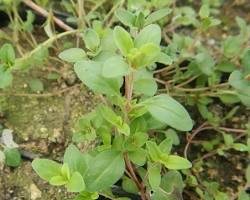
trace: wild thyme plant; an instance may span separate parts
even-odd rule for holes
[[[63,60],[74,64],[74,71],[82,82],[94,93],[102,96],[103,101],[91,112],[82,117],[79,121],[78,130],[72,140],[76,142],[95,140],[97,144],[95,148],[83,153],[72,143],[66,150],[62,164],[48,159],[35,159],[32,164],[33,168],[41,178],[53,185],[66,187],[68,192],[77,193],[74,200],[97,199],[100,194],[111,199],[115,199],[111,191],[115,184],[121,179],[122,186],[126,191],[140,195],[141,199],[146,200],[153,199],[157,200],[164,199],[166,195],[170,195],[173,189],[181,193],[183,187],[182,178],[179,172],[173,170],[189,169],[193,165],[186,159],[171,152],[174,138],[167,135],[156,138],[156,134],[161,134],[168,126],[180,131],[191,131],[193,124],[188,113],[182,105],[170,96],[166,94],[157,95],[157,85],[154,79],[152,70],[157,63],[168,65],[172,62],[171,58],[161,50],[161,28],[154,22],[169,13],[161,10],[144,17],[142,13],[135,15],[124,10],[119,10],[116,14],[122,23],[130,27],[130,33],[122,27],[117,25],[114,29],[104,29],[99,22],[94,22],[93,28],[85,31],[83,38],[87,52],[80,48],[73,48],[65,50],[58,56]],[[180,181],[178,185],[171,184],[175,181]]]

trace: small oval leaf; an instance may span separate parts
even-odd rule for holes
[[[86,54],[84,50],[79,48],[70,48],[65,50],[59,54],[59,58],[65,61],[74,63],[75,62],[83,60],[86,58]]]
[[[114,37],[116,45],[124,56],[126,56],[134,46],[133,41],[130,35],[126,30],[119,26],[117,26],[116,28],[115,26],[114,33]]]
[[[172,127],[178,130],[183,131],[187,131],[191,130],[193,125],[192,120],[189,115],[185,108],[178,102],[168,95],[166,94],[160,94],[162,95],[155,96],[149,99],[141,104],[145,104],[146,108],[149,112],[155,119]]]
[[[151,24],[142,29],[138,35],[135,40],[135,47],[139,48],[144,45],[148,43],[152,43],[158,45],[160,45],[161,37],[161,27],[160,29],[159,25],[153,24]]]

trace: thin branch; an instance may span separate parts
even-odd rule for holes
[[[179,88],[186,85],[194,80],[200,76],[198,75],[196,76],[195,76],[189,79],[188,80],[181,83],[175,86],[175,88]]]
[[[44,17],[47,18],[49,16],[49,12],[43,8],[37,5],[37,4],[30,0],[23,0],[23,3],[26,4],[26,5],[40,14]],[[74,29],[66,24],[61,20],[58,18],[54,16],[52,16],[53,21],[61,28],[67,31],[71,31],[74,30]]]
[[[127,172],[137,187],[140,191],[142,200],[150,200],[150,197],[144,184],[143,181],[139,180],[137,176],[134,168],[129,158],[127,153],[124,153],[124,158],[127,170]],[[125,76],[125,96],[127,101],[125,107],[126,113],[128,114],[131,108],[131,103],[133,92],[133,83],[134,75],[132,71],[131,74],[127,76]],[[129,121],[128,117],[126,115],[127,121]]]
[[[219,130],[228,132],[239,133],[246,133],[246,130],[242,129],[227,128],[225,128],[227,127],[218,127]]]
[[[206,130],[209,128],[204,126],[207,126],[207,122],[205,122],[199,126],[196,130],[195,129],[189,138],[188,137],[188,141],[187,143],[184,150],[184,155],[186,159],[187,157],[187,155],[189,147],[193,138],[199,133],[204,130]],[[210,128],[211,130],[211,127]]]
[[[140,191],[141,195],[141,199],[144,200],[149,200],[150,198],[149,199],[148,195],[146,191],[146,188],[143,182],[144,181],[140,182],[138,179],[136,175],[133,167],[131,162],[130,161],[128,157],[128,154],[126,153],[125,152],[124,157],[125,162],[127,169],[127,171],[126,171],[131,178],[135,183],[137,187]]]
[[[194,92],[205,91],[213,89],[218,88],[228,87],[230,85],[227,83],[220,83],[222,84],[213,85],[208,87],[196,88],[184,88],[176,87],[176,86],[173,88],[181,91],[190,92]]]
[[[191,136],[187,138],[188,141],[185,147],[184,152],[184,156],[187,158],[188,149],[190,145],[191,144],[193,139],[196,135],[202,131],[207,130],[223,131],[235,133],[242,133],[236,138],[238,139],[242,137],[246,134],[247,131],[243,129],[236,129],[232,128],[220,127],[207,126],[207,123],[205,122],[194,131]],[[217,152],[218,151],[214,152],[214,151],[209,153],[212,154],[208,156],[210,157],[212,155],[216,154]],[[203,159],[207,157],[205,155],[205,157]]]

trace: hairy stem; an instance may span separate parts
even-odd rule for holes
[[[124,156],[124,158],[127,170],[127,173],[129,173],[129,177],[134,181],[141,194],[141,199],[144,200],[150,200],[150,197],[146,190],[146,188],[143,182],[144,181],[139,180],[136,174],[136,172],[133,166],[133,165],[129,159],[127,153],[125,153]],[[128,114],[131,108],[131,103],[133,92],[133,84],[134,76],[133,71],[131,74],[125,77],[125,96],[127,101],[126,104],[125,109],[128,117]]]
[[[131,103],[133,91],[133,86],[134,76],[133,71],[131,74],[125,77],[125,96],[127,101],[126,106],[126,112],[128,113],[130,111],[131,107]]]

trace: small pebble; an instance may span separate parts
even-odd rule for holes
[[[30,195],[31,200],[35,200],[42,197],[42,193],[41,192],[37,187],[35,184],[31,184],[30,187],[30,191],[31,197]]]

